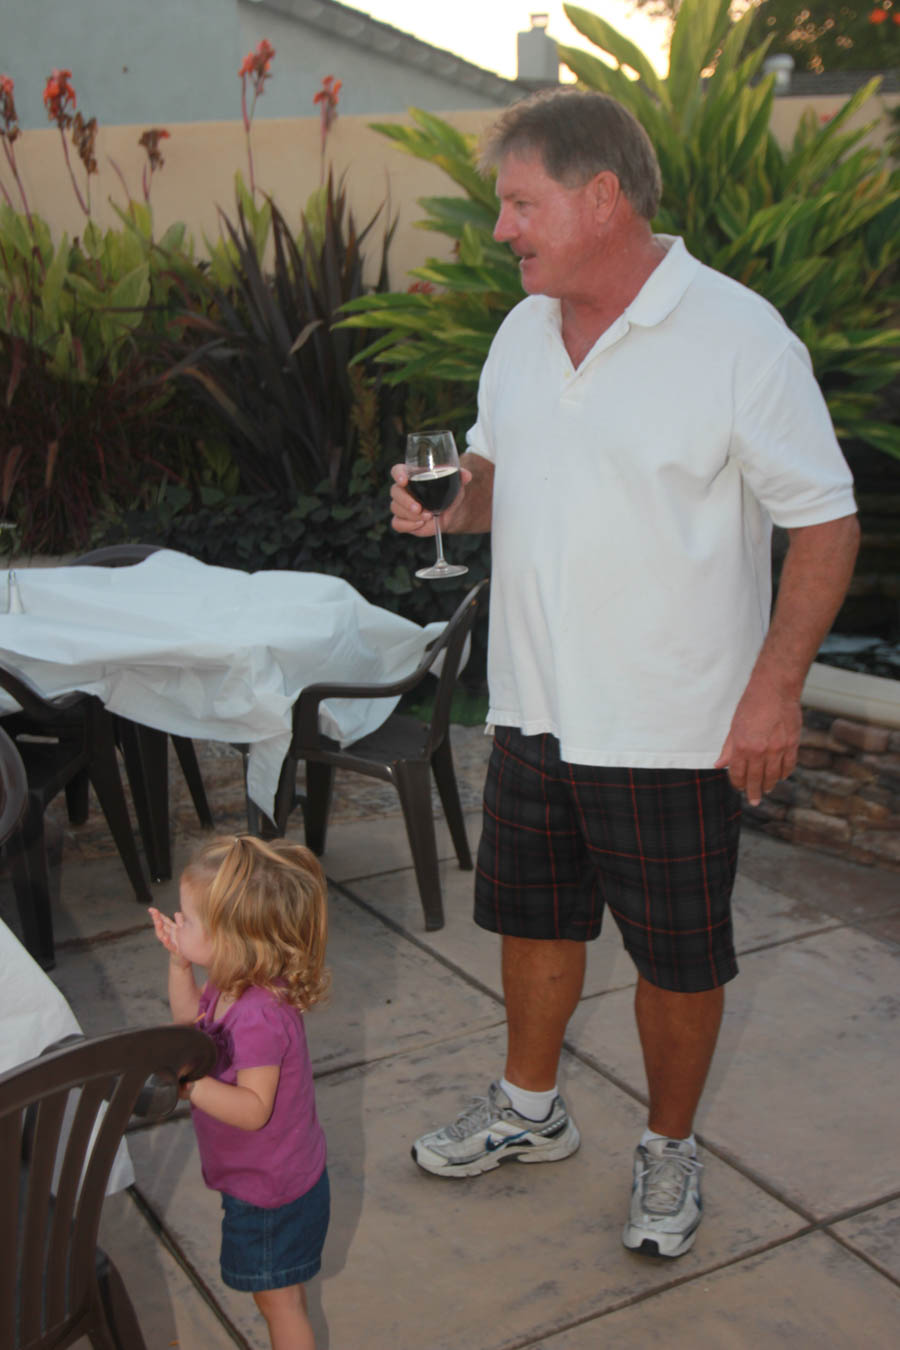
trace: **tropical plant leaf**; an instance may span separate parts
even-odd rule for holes
[[[665,106],[669,107],[669,91],[642,50],[600,17],[581,7],[565,4],[563,8],[567,17],[576,29],[598,47],[608,52],[619,64],[632,69],[650,92]],[[564,48],[568,53],[576,49]]]

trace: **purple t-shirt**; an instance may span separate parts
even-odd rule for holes
[[[212,1020],[220,991],[209,981],[201,992],[197,1023],[215,1042],[219,1053],[212,1076],[225,1083],[236,1084],[239,1069],[279,1065],[280,1075],[271,1117],[260,1130],[246,1131],[219,1121],[192,1105],[204,1181],[211,1188],[264,1208],[274,1208],[291,1202],[312,1189],[324,1170],[326,1157],[325,1138],[316,1114],[312,1071],[301,1013],[266,990],[254,987],[247,989],[218,1022]]]

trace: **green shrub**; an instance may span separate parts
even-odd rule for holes
[[[665,190],[654,228],[683,236],[693,255],[758,291],[774,304],[808,347],[839,435],[900,456],[900,429],[888,416],[885,399],[900,375],[900,175],[885,153],[865,143],[868,128],[848,132],[847,122],[878,88],[873,80],[824,125],[811,114],[802,119],[792,145],[782,150],[769,129],[775,78],[757,79],[768,44],[744,52],[751,12],[732,25],[728,0],[684,0],[674,26],[668,76],[660,78],[638,48],[599,17],[572,5],[564,7],[575,27],[618,64],[611,66],[581,49],[560,47],[560,55],[585,86],[607,92],[624,103],[644,125],[658,152]],[[426,226],[452,238],[460,250],[455,262],[430,264],[413,275],[441,286],[438,293],[365,298],[348,307],[348,326],[382,330],[362,355],[383,364],[390,380],[437,378],[445,371],[467,386],[475,383],[495,327],[515,301],[515,259],[501,256],[490,234],[499,206],[488,184],[476,180],[474,143],[435,118],[413,111],[414,127],[381,127],[403,150],[441,166],[466,193],[466,199],[422,198]]]
[[[351,360],[364,344],[358,336],[334,325],[341,304],[365,293],[363,244],[377,217],[358,233],[342,184],[335,184],[330,174],[326,185],[311,197],[296,237],[275,204],[268,201],[264,216],[240,199],[236,226],[223,216],[226,245],[217,257],[208,293],[179,316],[182,339],[171,347],[172,366],[166,378],[192,390],[214,412],[237,467],[241,491],[256,494],[276,491],[287,504],[323,480],[338,498],[345,493],[354,461],[361,453],[373,461],[381,458],[383,447],[396,442],[396,394],[350,369]],[[386,227],[376,288],[387,288],[387,257],[394,226]],[[267,243],[273,259],[269,267],[265,261]]]
[[[206,419],[189,418],[155,378],[162,367],[159,340],[172,318],[174,307],[204,283],[182,226],[174,226],[158,244],[153,241],[149,208],[133,202],[120,228],[102,232],[89,220],[79,240],[53,243],[46,223],[34,213],[19,214],[6,205],[0,207],[0,376],[7,398],[0,438],[2,510],[17,521],[22,546],[28,551],[62,551],[87,544],[96,520],[110,502],[148,501],[162,480],[182,477],[188,462],[197,456],[197,440],[213,441]]]

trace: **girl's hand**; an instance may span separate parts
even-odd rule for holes
[[[172,920],[153,907],[149,907],[148,911],[153,921],[155,934],[159,941],[182,968],[187,968],[191,963],[181,955],[178,939],[179,928],[178,921],[181,917],[179,912]]]
[[[188,1078],[179,1076],[179,1099],[190,1101],[191,1096],[196,1083],[202,1080]]]

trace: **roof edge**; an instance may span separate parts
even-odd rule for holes
[[[497,100],[510,101],[517,95],[526,95],[532,86],[527,83],[508,79],[468,61],[445,49],[436,47],[404,31],[382,22],[335,0],[257,0],[261,9],[267,8],[293,19],[302,21],[322,31],[359,44],[367,50],[396,59],[420,71],[427,68],[442,78],[456,81],[465,87]],[[435,70],[435,60],[441,64]]]

